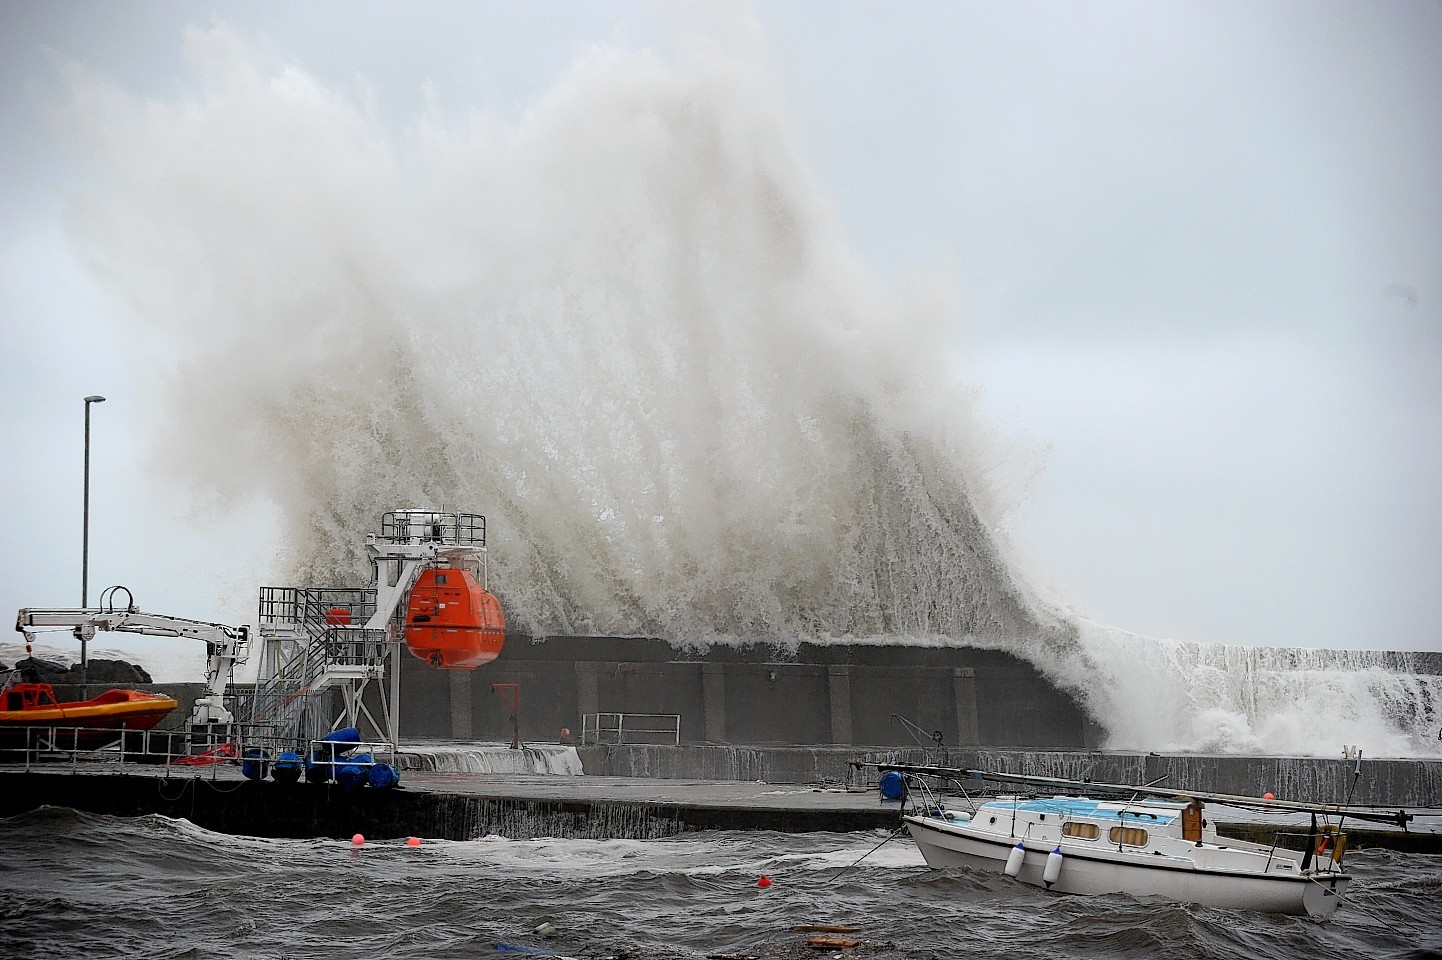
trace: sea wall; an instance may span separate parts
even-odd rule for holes
[[[332,785],[236,780],[234,770],[192,770],[175,774],[162,769],[73,766],[65,762],[50,769],[0,769],[0,818],[44,806],[60,806],[102,815],[132,817],[157,814],[187,820],[211,831],[254,836],[348,840],[358,832],[371,841],[415,837],[467,840],[493,835],[519,839],[542,837],[651,839],[698,830],[846,831],[895,829],[901,812],[899,805],[882,803],[875,790],[827,792],[824,805],[793,796],[779,799],[769,788],[760,803],[693,783],[671,788],[656,781],[654,798],[643,789],[620,799],[588,785],[584,776],[527,781],[520,792],[494,789],[491,777],[463,777],[399,790],[346,792]],[[1352,847],[1378,846],[1436,854],[1440,851],[1435,822],[1406,832],[1380,825],[1348,824]],[[1265,766],[1265,759],[1219,758],[1219,786],[1242,792],[1247,766],[1254,762]],[[1218,823],[1221,833],[1266,841],[1276,826]],[[762,759],[763,769],[779,769],[771,757]],[[1384,801],[1405,807],[1403,796]]]
[[[215,832],[270,837],[351,839],[357,832],[370,840],[394,840],[414,836],[435,839],[470,840],[492,835],[513,838],[653,839],[698,830],[853,831],[895,827],[901,814],[897,805],[839,809],[805,809],[710,803],[663,803],[539,797],[490,797],[460,790],[449,793],[430,790],[344,791],[332,785],[207,779],[204,775],[170,776],[69,772],[0,771],[0,818],[44,806],[60,806],[103,815],[132,817],[156,814],[189,821]]]
[[[998,772],[1123,784],[1156,784],[1157,790],[1222,793],[1258,797],[1267,792],[1288,800],[1442,808],[1442,760],[1366,759],[1356,776],[1354,763],[1339,759],[1174,754],[1170,755],[1078,751],[869,749],[814,746],[787,747],[612,745],[578,748],[585,774],[663,779],[761,780],[770,783],[853,783],[877,776],[873,768],[859,770],[852,762],[914,764],[983,769]]]
[[[948,746],[1084,748],[1098,745],[1100,734],[1073,697],[1050,684],[1029,663],[1001,652],[959,648],[802,644],[795,651],[762,646],[691,649],[654,639],[603,637],[511,637],[496,662],[471,672],[434,670],[412,657],[402,658],[400,728],[403,737],[509,741],[514,733],[510,710],[491,684],[516,683],[520,690],[519,728],[522,740],[554,741],[565,727],[579,740],[583,715],[602,713],[679,715],[681,742],[691,744],[916,744],[919,740],[896,718],[898,714],[920,728],[929,744],[935,737]]]

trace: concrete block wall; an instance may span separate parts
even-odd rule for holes
[[[1096,731],[1072,696],[1051,686],[1026,662],[992,650],[803,645],[793,653],[764,647],[685,649],[660,640],[596,637],[510,638],[497,661],[474,671],[437,671],[411,657],[403,658],[401,680],[401,730],[404,737],[508,742],[512,734],[510,712],[491,684],[516,682],[520,689],[520,731],[523,741],[555,741],[564,727],[579,741],[583,715],[601,712],[680,715],[682,742],[729,744],[918,744],[894,715],[900,714],[929,734],[938,732],[946,746],[1082,748],[1094,744]]]

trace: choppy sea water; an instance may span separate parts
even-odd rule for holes
[[[1021,958],[1116,957],[1416,958],[1442,957],[1442,857],[1363,849],[1348,856],[1356,879],[1349,903],[1328,923],[1120,896],[1086,898],[1049,894],[994,875],[927,868],[910,841],[881,833],[807,834],[708,832],[661,840],[480,840],[368,843],[359,848],[332,840],[274,840],[218,834],[159,816],[123,819],[46,808],[0,822],[0,956],[7,958],[306,958],[453,958],[555,956],[598,958],[977,957]],[[850,949],[809,948],[797,925],[859,925]]]

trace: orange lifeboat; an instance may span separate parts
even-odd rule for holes
[[[501,652],[505,634],[505,619],[498,600],[482,588],[468,570],[452,567],[441,567],[424,570],[409,595],[405,621],[406,644],[411,653],[433,667],[471,669],[493,661]]]

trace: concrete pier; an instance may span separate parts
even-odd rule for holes
[[[512,751],[505,744],[408,744],[396,759],[402,769],[401,789],[344,791],[334,785],[245,780],[233,764],[181,768],[85,760],[0,767],[0,816],[11,816],[46,804],[117,816],[161,815],[183,817],[214,831],[260,836],[394,839],[411,836],[465,840],[492,834],[510,837],[656,838],[705,829],[803,831],[893,830],[899,823],[900,807],[880,801],[875,763],[931,764],[1119,783],[1155,783],[1159,793],[1209,792],[1322,802],[1349,800],[1354,804],[1433,811],[1405,832],[1363,824],[1349,825],[1353,846],[1383,845],[1399,849],[1442,853],[1442,761],[1374,760],[1363,763],[1363,776],[1351,783],[1352,766],[1340,760],[1052,751],[935,751],[802,746],[618,746],[573,748],[553,744]],[[1249,820],[1227,827],[1233,836],[1257,837],[1275,828]]]

